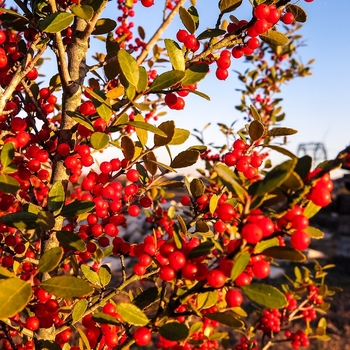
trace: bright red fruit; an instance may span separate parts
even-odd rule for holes
[[[226,294],[225,299],[229,307],[238,307],[242,304],[243,300],[243,298],[242,293],[235,289],[230,289]]]
[[[231,204],[227,203],[223,203],[217,207],[216,212],[220,220],[225,221],[230,221],[234,218],[235,214],[235,210],[233,206]]]
[[[263,237],[263,232],[261,228],[257,224],[251,223],[249,223],[244,226],[243,227],[241,232],[242,238],[246,240],[249,244],[255,244],[261,241]]]
[[[294,249],[300,250],[304,250],[308,248],[310,244],[311,239],[307,232],[300,230],[298,230],[293,233],[291,237],[291,244]]]
[[[220,270],[216,269],[212,269],[214,270],[209,271],[207,275],[207,281],[208,285],[215,288],[219,288],[223,286],[224,285],[226,281],[226,277],[224,273]]]
[[[137,328],[134,333],[133,336],[134,339],[136,344],[140,346],[146,346],[151,340],[151,331],[146,327],[139,327],[141,328]]]

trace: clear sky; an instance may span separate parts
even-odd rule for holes
[[[299,52],[300,60],[305,63],[312,58],[316,60],[312,67],[313,76],[302,78],[297,78],[282,87],[283,109],[286,113],[286,117],[281,125],[298,129],[298,134],[291,136],[287,146],[292,152],[296,152],[299,143],[312,142],[324,142],[328,152],[328,158],[335,157],[338,152],[350,143],[350,72],[349,68],[350,56],[350,39],[348,32],[350,9],[350,0],[316,0],[311,3],[296,1],[295,3],[305,9],[308,14],[308,20],[303,26],[301,33],[306,43],[306,47],[301,48]],[[184,110],[175,112],[170,111],[168,116],[174,118],[178,127],[201,129],[209,121],[212,125],[205,134],[207,141],[219,141],[221,136],[215,125],[218,122],[229,124],[235,120],[241,121],[240,126],[244,124],[240,113],[233,107],[239,103],[240,94],[234,90],[241,87],[239,82],[234,72],[230,72],[230,77],[225,81],[217,81],[213,68],[210,76],[199,84],[199,89],[211,97],[210,102],[195,96],[186,98],[186,106]],[[207,0],[197,0],[196,6],[200,16],[200,27],[198,33],[207,28],[214,26],[218,12],[217,1]],[[135,19],[135,23],[143,23],[148,38],[151,34],[151,30],[158,22],[162,15],[157,4],[164,1],[155,0],[156,5],[152,8],[135,11],[139,14]],[[238,19],[250,19],[251,7],[248,0],[243,0],[243,6],[233,13]],[[162,38],[175,38],[176,29],[182,28],[181,22],[175,21]],[[241,61],[232,59],[231,70],[244,71],[248,66]],[[187,144],[196,142],[193,138]],[[190,5],[189,0],[185,7]]]

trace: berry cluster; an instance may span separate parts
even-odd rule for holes
[[[234,349],[237,350],[258,350],[258,344],[257,340],[249,340],[245,337],[241,337],[240,342],[240,344],[237,344]]]
[[[257,327],[257,328],[262,330],[266,335],[271,337],[273,333],[277,333],[280,332],[281,328],[281,318],[282,316],[281,312],[277,309],[268,310],[264,309],[262,315],[260,322]]]
[[[291,342],[292,348],[296,350],[300,348],[300,346],[309,346],[310,344],[310,342],[306,333],[301,330],[296,331],[298,332],[293,333],[290,331],[286,331],[285,334],[286,337],[291,340]]]

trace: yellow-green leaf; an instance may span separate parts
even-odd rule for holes
[[[135,326],[143,326],[148,325],[149,321],[148,317],[144,314],[144,312],[135,305],[130,303],[124,302],[120,302],[117,306],[117,313],[122,317],[123,321]]]
[[[48,201],[48,210],[52,212],[53,212],[54,215],[58,215],[64,203],[65,199],[65,193],[62,182],[58,181],[57,180],[52,186],[49,192]]]
[[[95,28],[92,34],[95,35],[105,34],[110,32],[114,30],[117,24],[116,23],[114,20],[107,18],[100,18],[97,22],[95,26]]]
[[[165,72],[157,76],[150,86],[150,92],[160,91],[166,89],[167,89],[179,83],[183,80],[185,76],[185,72],[180,70],[173,70],[171,71]]]
[[[308,226],[305,230],[309,235],[312,238],[316,239],[320,239],[324,238],[324,232],[323,232],[315,227],[311,226]]]
[[[165,39],[164,41],[170,61],[172,65],[175,70],[184,71],[185,69],[185,64],[184,53],[176,42],[170,39]]]
[[[1,163],[3,168],[5,168],[11,163],[13,159],[15,154],[15,150],[12,142],[9,142],[4,145],[2,150],[1,153]]]
[[[136,88],[137,91],[140,92],[141,92],[147,89],[148,85],[148,77],[146,69],[142,66],[140,66],[139,69],[139,79],[138,84]]]
[[[271,247],[278,246],[279,246],[279,241],[277,237],[275,237],[270,239],[262,241],[256,244],[254,251],[255,254],[259,254]]]
[[[182,83],[182,86],[185,86],[197,83],[198,82],[205,78],[209,71],[209,66],[206,64],[195,64],[191,66],[185,71],[185,76],[181,83]]]
[[[169,340],[175,341],[179,341],[184,340],[188,337],[189,333],[189,329],[188,328],[184,323],[180,323],[175,321],[176,322],[169,322],[162,326],[159,330],[160,335],[165,338]]]
[[[63,256],[64,250],[60,247],[54,247],[45,252],[40,259],[38,266],[38,268],[39,272],[44,273],[50,272],[54,270],[59,264]]]
[[[200,293],[197,296],[196,303],[197,301],[197,308],[198,310],[202,309],[206,309],[209,308],[217,303],[218,299],[218,295],[217,291],[208,291],[210,292]]]
[[[302,253],[299,251],[289,247],[283,246],[279,247],[275,246],[274,247],[270,247],[266,249],[261,254],[277,259],[291,261],[297,262],[301,262],[306,260],[306,256]]]
[[[5,193],[10,193],[14,194],[19,190],[20,186],[19,182],[17,180],[10,176],[0,173],[0,191],[4,192]]]
[[[11,317],[25,308],[32,296],[32,289],[30,284],[18,278],[9,278],[5,279],[0,279],[0,318],[6,318]]]
[[[245,324],[240,320],[237,317],[232,311],[228,310],[229,311],[221,312],[217,312],[205,314],[207,318],[217,321],[223,324],[233,328],[242,328]]]
[[[0,217],[0,222],[4,223],[6,225],[11,227],[15,227],[21,230],[26,229],[34,229],[40,227],[40,226],[38,222],[38,217],[36,214],[28,212],[14,212],[16,213],[11,213],[4,216]]]
[[[231,271],[231,280],[234,281],[245,269],[248,265],[250,259],[250,255],[248,252],[244,252],[239,254],[234,263],[233,267]]]
[[[190,131],[186,130],[187,129],[175,128],[173,137],[169,144],[170,145],[180,145],[186,142],[190,135]]]
[[[247,297],[252,301],[258,304],[267,308],[275,308],[279,309],[285,307],[288,303],[286,298],[284,294],[276,288],[272,286],[264,284],[258,283],[253,283],[246,286],[241,287],[242,290]]]
[[[133,121],[131,122],[125,123],[125,125],[129,125],[135,127],[136,129],[138,128],[149,131],[162,137],[165,138],[167,137],[167,134],[162,130],[148,123],[144,122],[137,121]]]
[[[109,143],[109,137],[107,134],[100,132],[94,132],[91,136],[90,138],[90,142],[92,147],[97,150],[99,150],[103,149],[107,147]]]
[[[56,236],[59,242],[65,247],[75,251],[76,250],[81,252],[85,252],[86,250],[86,245],[85,243],[79,236],[72,232],[68,231],[56,231]]]
[[[137,88],[139,79],[139,68],[137,63],[134,57],[129,54],[126,50],[122,49],[118,51],[118,61],[123,74],[127,80],[130,84]]]
[[[66,299],[70,299],[77,298],[91,294],[93,292],[93,288],[87,282],[80,278],[73,276],[58,276],[47,280],[41,283],[39,286],[48,292],[58,297]]]
[[[75,201],[63,207],[61,214],[64,217],[74,217],[86,213],[95,207],[95,203],[91,201],[81,200],[75,200]]]
[[[242,0],[220,0],[219,4],[219,8],[221,12],[222,13],[226,13],[234,11],[237,8],[242,4]]]
[[[265,42],[271,45],[278,46],[282,46],[286,45],[289,41],[288,37],[287,37],[283,34],[277,31],[273,30],[270,30],[264,34],[260,35],[260,38]]]
[[[85,299],[80,299],[74,306],[72,312],[72,318],[73,322],[79,321],[82,317],[87,309],[88,303],[89,302]]]
[[[94,11],[92,7],[88,5],[82,5],[78,4],[80,5],[73,5],[71,8],[72,12],[77,16],[87,21],[89,21],[92,17],[94,13]]]
[[[61,31],[67,28],[72,22],[74,18],[74,14],[73,14],[66,12],[55,12],[45,17],[45,19],[39,22],[39,27],[43,32],[52,33],[56,33]]]
[[[196,24],[193,18],[189,12],[183,7],[180,7],[179,12],[180,18],[182,22],[188,31],[192,34],[195,32],[196,28]]]

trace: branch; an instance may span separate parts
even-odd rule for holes
[[[32,13],[31,12],[23,2],[19,0],[14,0],[14,1],[21,9],[27,16],[32,17]]]
[[[179,11],[180,7],[187,1],[185,0],[180,0],[177,4],[155,33],[148,43],[145,48],[137,59],[137,63],[140,65],[145,59],[150,51],[160,38],[164,31],[165,31]]]

